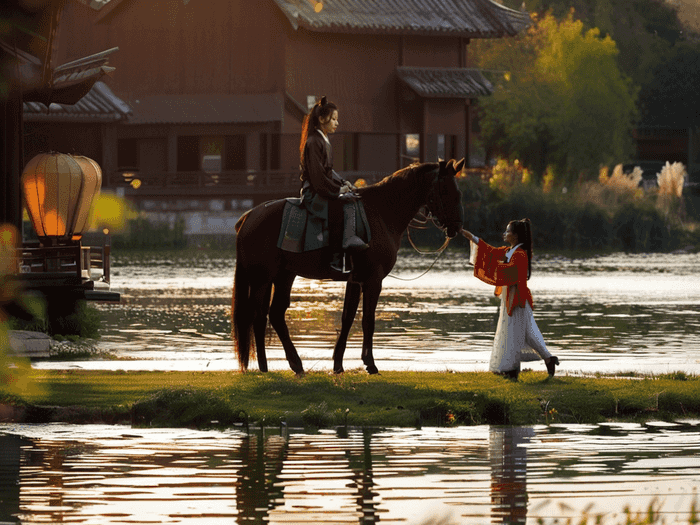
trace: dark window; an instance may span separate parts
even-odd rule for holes
[[[179,136],[177,139],[177,171],[198,171],[200,167],[199,152],[199,146],[200,138],[197,136]]]
[[[281,147],[281,138],[279,134],[275,133],[270,135],[271,142],[270,147],[270,169],[275,170],[279,170],[281,166],[281,159],[280,155]]]
[[[139,166],[138,160],[138,140],[134,138],[128,138],[126,139],[119,139],[117,146],[117,163],[119,169],[126,168],[135,168]]]
[[[245,135],[234,135],[225,137],[225,170],[244,170],[247,168],[246,159],[246,139]]]

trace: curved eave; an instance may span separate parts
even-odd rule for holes
[[[415,0],[398,0],[382,12],[383,3],[367,3],[356,0],[324,0],[324,10],[315,14],[310,0],[274,0],[295,30],[302,28],[308,31],[326,33],[440,36],[472,38],[498,38],[516,35],[532,23],[528,13],[512,10],[490,0],[436,0],[429,6]]]

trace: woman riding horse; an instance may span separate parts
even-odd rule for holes
[[[373,340],[376,308],[384,279],[394,267],[402,237],[412,219],[424,205],[435,220],[452,238],[462,227],[461,196],[454,176],[461,172],[465,161],[451,162],[414,164],[395,173],[376,184],[356,190],[361,196],[371,233],[368,249],[353,255],[353,271],[344,275],[330,269],[328,263],[330,247],[299,253],[280,250],[277,245],[285,200],[259,205],[243,216],[237,224],[237,256],[232,299],[232,335],[241,370],[247,370],[251,353],[256,349],[260,371],[268,370],[265,349],[265,333],[268,317],[282,344],[291,369],[299,375],[304,373],[302,362],[290,337],[284,314],[290,304],[291,288],[297,275],[312,279],[347,280],[341,330],[333,354],[335,373],[343,372],[342,362],[349,333],[362,295],[363,303],[362,327],[363,331],[362,359],[369,373],[378,373],[373,356]]]

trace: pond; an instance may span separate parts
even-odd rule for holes
[[[517,427],[468,427],[416,429],[338,429],[310,433],[280,428],[250,430],[200,431],[181,429],[143,429],[120,426],[26,425],[0,424],[0,522],[105,524],[144,523],[214,524],[219,523],[388,523],[412,525],[482,523],[578,523],[587,515],[592,523],[626,523],[625,508],[642,513],[653,505],[661,523],[689,523],[700,479],[700,421],[681,421],[673,423],[617,424]]]
[[[656,374],[677,372],[700,374],[700,254],[617,254],[576,259],[541,254],[534,262],[530,284],[535,300],[535,317],[552,353],[561,359],[560,373],[578,374],[634,372]],[[97,304],[104,321],[98,348],[112,354],[117,360],[45,361],[34,364],[41,368],[77,368],[141,370],[237,370],[230,340],[230,307],[234,257],[204,252],[184,255],[165,252],[147,255],[113,255],[113,287],[122,293],[121,304]],[[466,253],[448,249],[424,276],[436,257],[402,250],[392,275],[386,278],[378,307],[374,355],[380,370],[428,370],[487,371],[498,306],[492,288],[473,278]],[[292,305],[287,315],[292,336],[307,370],[332,370],[332,350],[339,326],[345,284],[297,279],[292,292]],[[346,352],[345,369],[361,367],[361,312],[357,316]],[[283,351],[275,333],[269,327],[268,358],[270,369],[289,370]],[[544,370],[544,363],[527,364],[535,370]]]
[[[141,429],[118,426],[0,425],[0,522],[163,523],[441,523],[580,523],[581,517],[603,515],[603,523],[626,523],[625,508],[642,513],[652,504],[665,523],[689,523],[700,478],[700,420],[668,423],[406,429],[337,429],[312,433],[283,428],[213,430]],[[535,296],[535,317],[552,352],[561,358],[560,374],[700,372],[700,254],[615,255],[579,259],[542,255],[535,261],[530,285]],[[112,355],[111,359],[35,361],[36,368],[74,368],[120,370],[237,370],[228,333],[234,258],[200,251],[194,254],[118,255],[114,256],[113,286],[123,293],[120,305],[97,304],[105,322],[96,347]],[[378,311],[374,354],[380,370],[486,371],[498,312],[492,289],[473,278],[464,253],[447,250],[425,276],[435,257],[402,252],[392,277],[386,278]],[[297,279],[288,316],[291,331],[307,370],[332,370],[331,352],[339,325],[344,285]],[[361,329],[357,321],[349,342],[344,368],[360,367]],[[271,369],[288,370],[280,343],[270,331],[268,357]],[[544,364],[532,363],[531,368],[544,370]]]

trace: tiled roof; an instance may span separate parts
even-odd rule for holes
[[[89,92],[73,105],[52,103],[47,110],[46,106],[37,102],[24,102],[24,117],[26,121],[67,121],[94,122],[117,121],[126,119],[131,112],[131,107],[115,95],[105,83],[98,81],[92,87]]]
[[[281,96],[274,94],[250,94],[246,95],[161,95],[145,96],[132,102],[133,113],[127,121],[131,124],[202,123],[240,123],[275,122],[283,120],[284,102]]]
[[[420,96],[428,98],[474,98],[491,94],[493,90],[492,84],[477,69],[459,68],[436,68],[399,66],[397,70],[398,77]]]
[[[117,47],[64,64],[49,71],[51,78],[46,81],[43,77],[43,65],[40,59],[0,39],[0,56],[8,56],[16,60],[17,78],[21,83],[23,100],[30,102],[41,102],[48,106],[52,103],[65,104],[73,104],[85,95],[100,78],[115,69],[107,65],[109,55],[118,50]]]
[[[311,31],[325,32],[376,33],[446,35],[470,38],[496,38],[516,35],[532,22],[527,13],[509,9],[491,0],[322,0],[322,9],[317,13],[313,7],[318,4],[318,0],[274,0],[296,30],[301,27]]]

